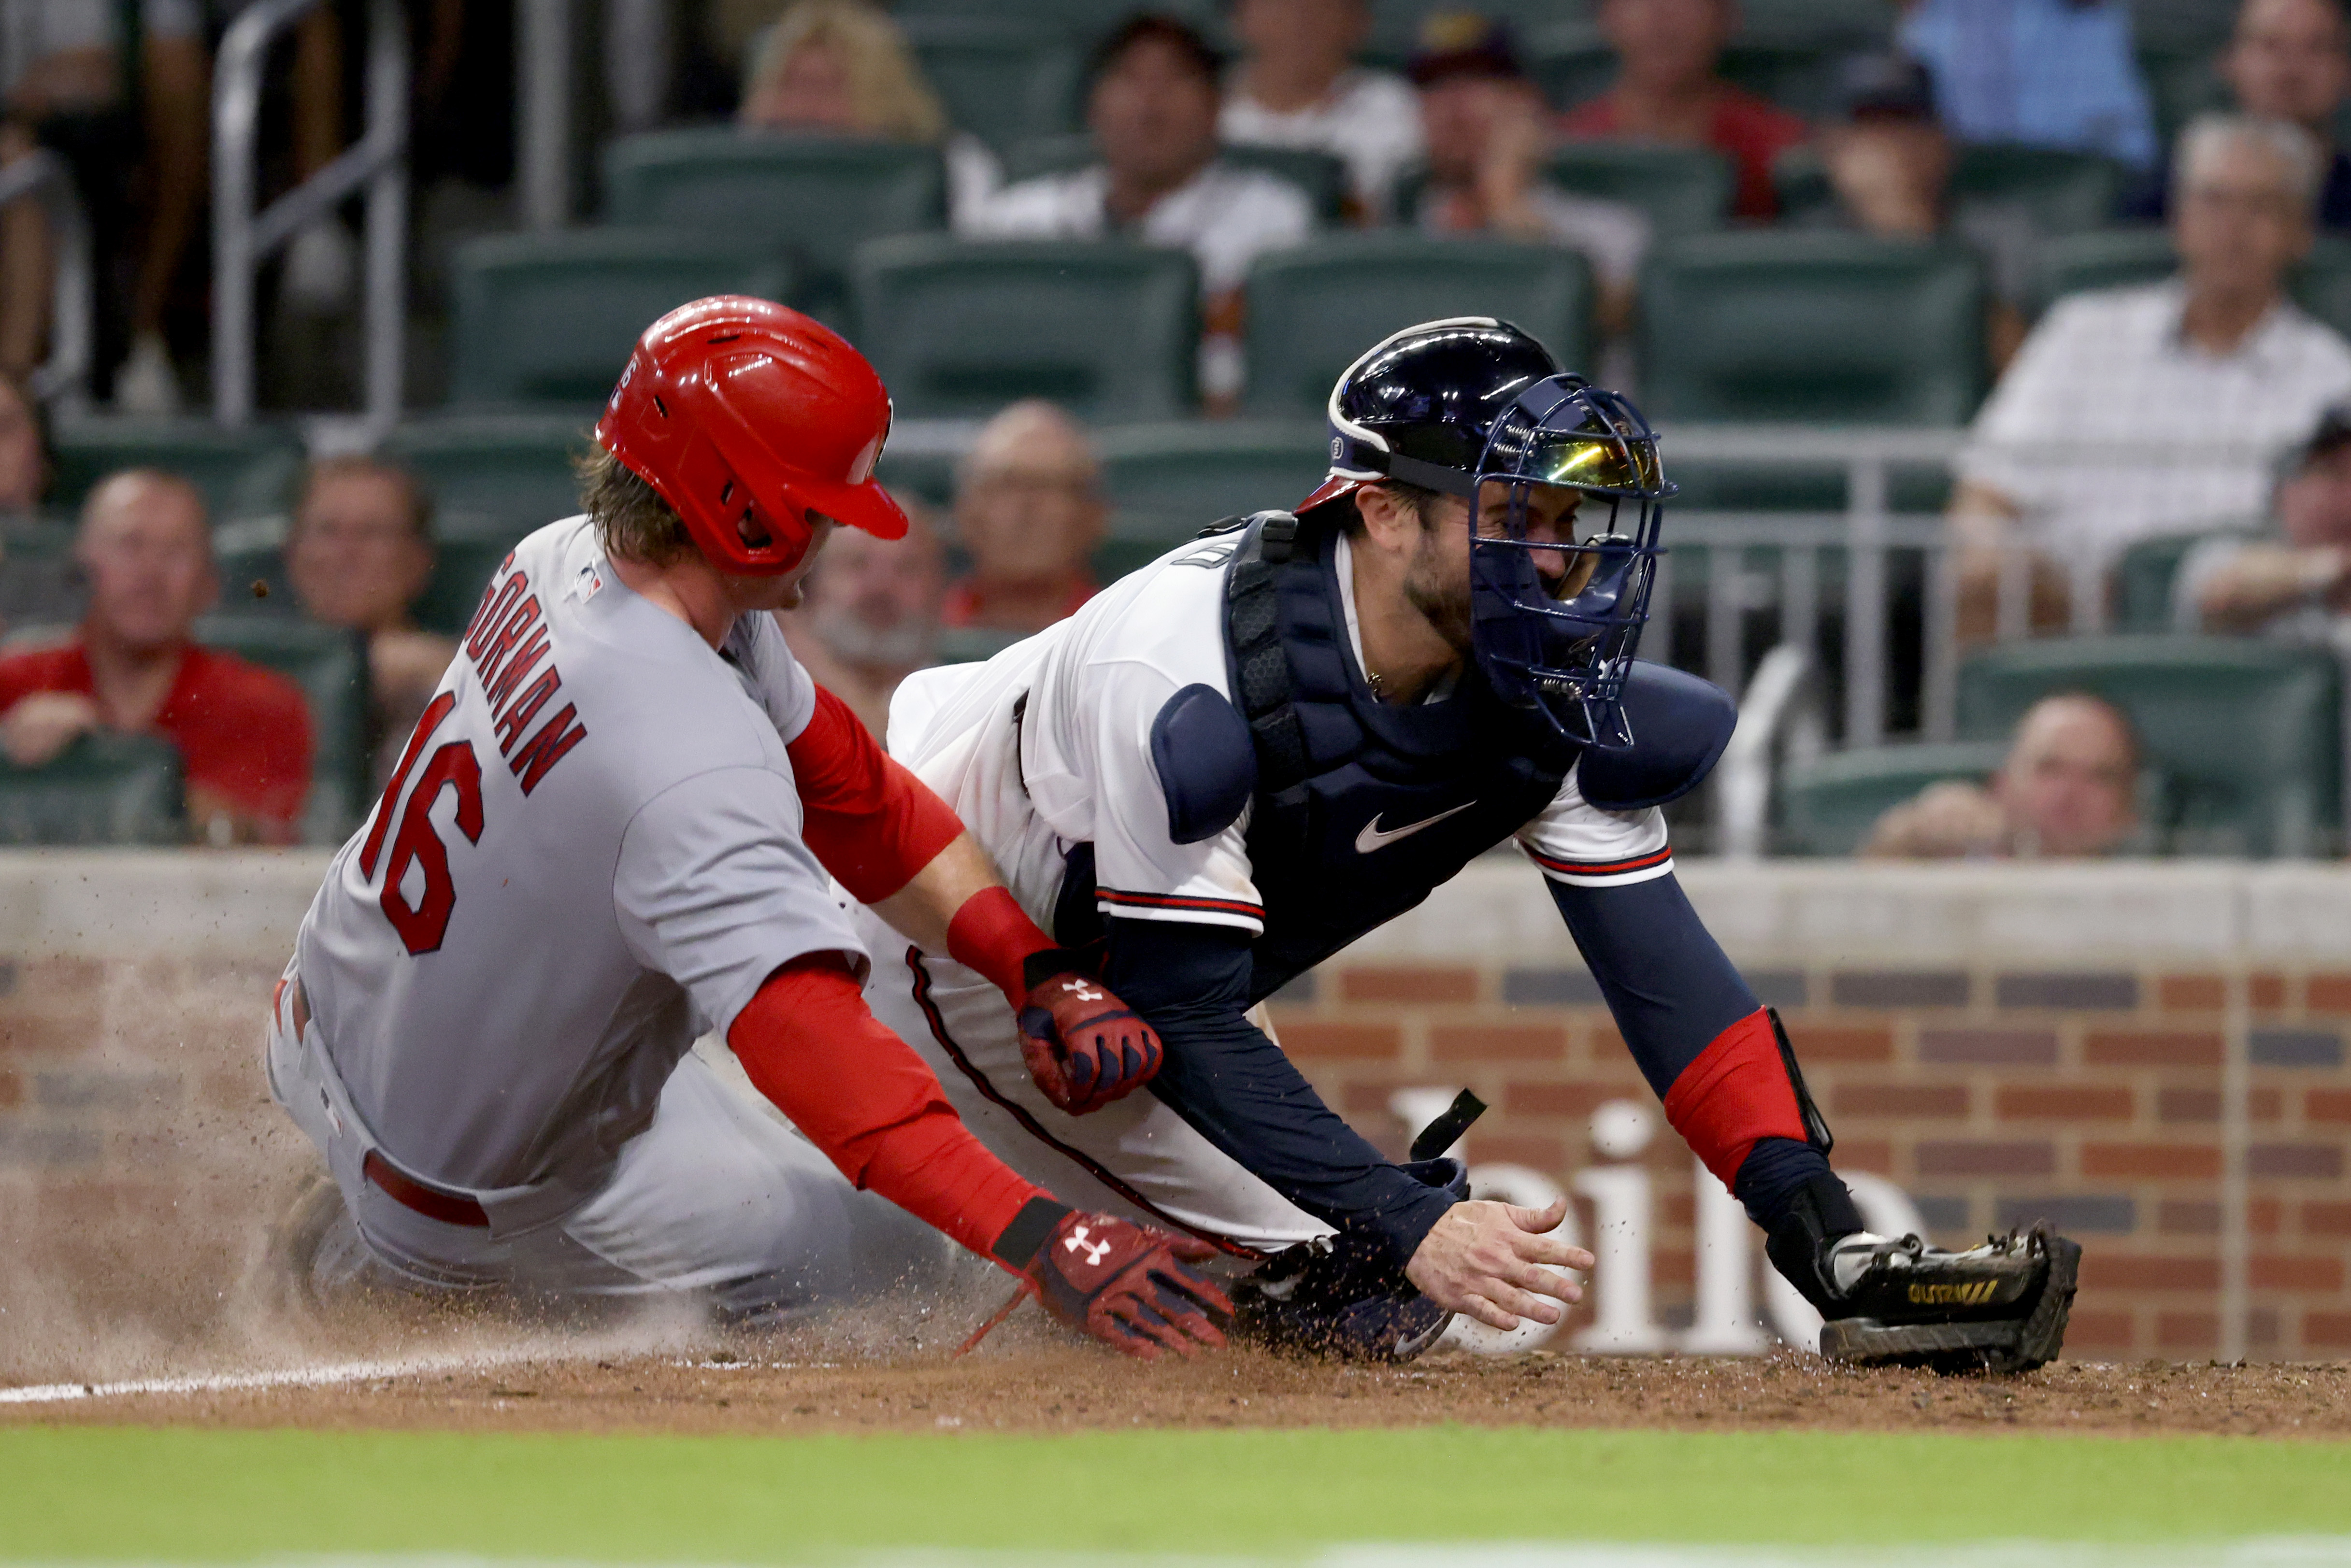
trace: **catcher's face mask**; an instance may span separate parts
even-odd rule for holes
[[[1493,425],[1473,479],[1470,570],[1473,653],[1490,686],[1508,703],[1537,709],[1566,737],[1587,746],[1619,749],[1633,744],[1620,699],[1654,584],[1664,501],[1676,491],[1663,477],[1656,434],[1626,399],[1562,375],[1526,387]],[[1583,494],[1571,537],[1531,538],[1528,495],[1536,485],[1568,487]],[[1499,533],[1479,526],[1476,492],[1496,484],[1506,487],[1510,500]],[[1564,558],[1565,571],[1547,576],[1537,558]]]

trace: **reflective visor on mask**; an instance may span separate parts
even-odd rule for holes
[[[1586,388],[1572,400],[1549,382],[1523,395],[1497,424],[1481,464],[1480,479],[1529,482],[1566,486],[1597,493],[1655,499],[1672,494],[1664,481],[1655,435],[1611,393]],[[1573,427],[1557,428],[1550,421],[1562,412],[1576,419]]]

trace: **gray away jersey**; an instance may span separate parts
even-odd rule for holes
[[[766,613],[742,617],[720,651],[622,583],[584,517],[536,531],[504,563],[378,810],[337,855],[298,936],[298,970],[329,1055],[371,1139],[397,1166],[435,1184],[532,1206],[591,1190],[621,1145],[648,1123],[662,1085],[698,1032],[727,1029],[769,974],[799,955],[830,949],[866,958],[801,835],[802,810],[785,746],[810,722],[815,689]]]

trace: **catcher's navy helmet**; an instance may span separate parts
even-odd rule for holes
[[[1567,737],[1592,746],[1620,748],[1633,743],[1620,700],[1654,583],[1663,504],[1675,488],[1664,479],[1656,434],[1628,401],[1565,372],[1539,341],[1506,321],[1460,317],[1411,327],[1377,343],[1341,376],[1329,401],[1332,466],[1324,483],[1298,507],[1301,513],[1371,484],[1392,479],[1464,497],[1470,505],[1473,653],[1489,683],[1506,701],[1540,710]],[[1527,528],[1527,492],[1539,484],[1584,492],[1573,542],[1532,541]],[[1475,522],[1484,485],[1506,486],[1510,503],[1500,532],[1484,533]],[[1538,549],[1567,555],[1569,570],[1553,584],[1536,568]]]

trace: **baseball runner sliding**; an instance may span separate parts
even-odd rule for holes
[[[1156,1066],[1158,1042],[1113,994],[1024,915],[946,804],[878,749],[852,714],[794,663],[768,612],[798,603],[800,582],[836,526],[896,538],[908,523],[870,474],[890,426],[890,402],[871,367],[838,336],[799,313],[757,299],[718,297],[674,311],[645,332],[605,412],[584,481],[586,514],[538,530],[504,561],[371,818],[333,859],[273,1000],[266,1051],[271,1090],[325,1156],[342,1202],[304,1259],[317,1285],[363,1275],[422,1290],[502,1289],[552,1299],[695,1293],[745,1319],[866,1295],[938,1266],[937,1231],[1018,1274],[1062,1321],[1137,1355],[1221,1343],[1229,1301],[1196,1269],[1209,1243],[1063,1204],[989,1153],[959,1122],[930,1070],[870,1013],[860,991],[871,952],[835,899],[829,876],[870,909],[893,947],[910,941],[999,985],[1005,1030],[1096,1086],[1138,1080]],[[692,1043],[705,1030],[720,1036],[789,1124],[729,1089]]]

